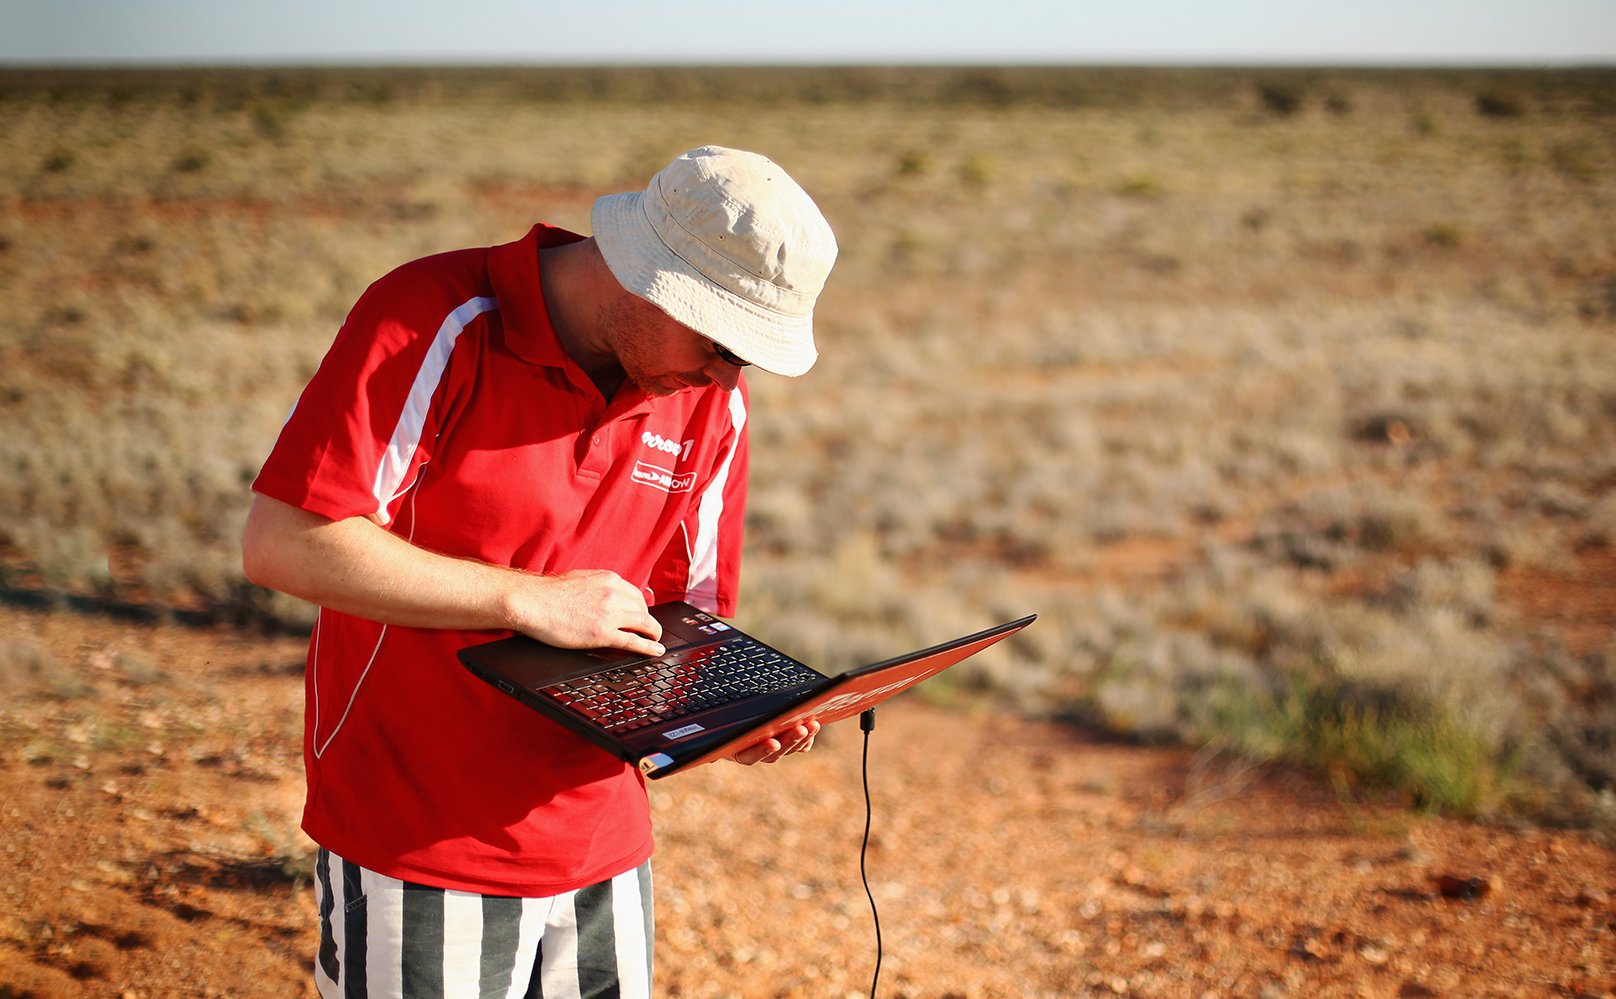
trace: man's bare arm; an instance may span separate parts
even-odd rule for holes
[[[661,655],[660,624],[648,613],[642,593],[610,570],[578,570],[554,576],[539,576],[517,570],[437,554],[415,546],[362,517],[336,522],[262,495],[256,495],[243,536],[243,563],[248,578],[256,584],[285,592],[320,605],[379,622],[404,626],[464,630],[511,628],[562,648],[616,647],[648,655]],[[735,754],[734,760],[743,764],[768,763],[811,748],[820,725],[813,721]]]
[[[610,570],[577,570],[549,577],[438,554],[419,548],[363,517],[334,521],[262,495],[256,495],[243,536],[243,563],[248,580],[329,608],[384,623],[415,627],[467,630],[510,628],[559,647],[616,647],[646,655],[661,654],[660,625],[648,612],[643,593]]]

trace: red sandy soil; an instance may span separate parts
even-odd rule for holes
[[[1557,574],[1511,566],[1499,574],[1498,595],[1505,604],[1514,607],[1524,618],[1546,625],[1559,633],[1568,652],[1573,655],[1584,655],[1602,648],[1612,641],[1612,626],[1616,624],[1616,547],[1590,546],[1575,555],[1575,571]]]
[[[1126,746],[1062,726],[1023,723],[1004,713],[950,714],[912,698],[882,707],[869,749],[875,825],[868,865],[885,941],[879,995],[891,997],[1085,996],[1206,997],[1616,996],[1616,854],[1573,833],[1430,818],[1386,802],[1350,802],[1308,777],[1174,748]],[[0,608],[0,639],[23,639],[51,650],[58,668],[56,697],[18,690],[0,704],[0,997],[313,996],[309,970],[316,941],[305,841],[295,830],[300,797],[301,642]],[[813,753],[764,769],[716,765],[651,786],[657,829],[658,995],[837,998],[869,993],[876,939],[858,868],[864,809],[859,775],[861,734],[846,722],[829,730]]]

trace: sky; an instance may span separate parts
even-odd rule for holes
[[[0,0],[0,65],[579,64],[1134,64],[1523,65],[1616,64],[1616,0],[1064,0],[825,0],[787,5],[757,0],[708,0],[698,4],[644,0],[265,0]]]

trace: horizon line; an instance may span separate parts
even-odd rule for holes
[[[1493,56],[1434,57],[1418,60],[1385,57],[1352,59],[1320,58],[1183,59],[1139,57],[1131,59],[965,59],[825,60],[644,60],[544,58],[349,57],[245,58],[166,58],[15,60],[0,56],[0,70],[40,71],[358,69],[961,69],[1189,69],[1490,70],[1616,70],[1616,55],[1549,57]]]

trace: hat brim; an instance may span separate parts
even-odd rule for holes
[[[713,283],[666,245],[645,214],[642,192],[630,192],[599,198],[592,207],[591,222],[596,241],[613,275],[626,290],[656,305],[678,322],[719,343],[747,361],[771,373],[792,377],[806,373],[818,358],[812,335],[812,311],[805,315],[787,315],[757,305]]]

